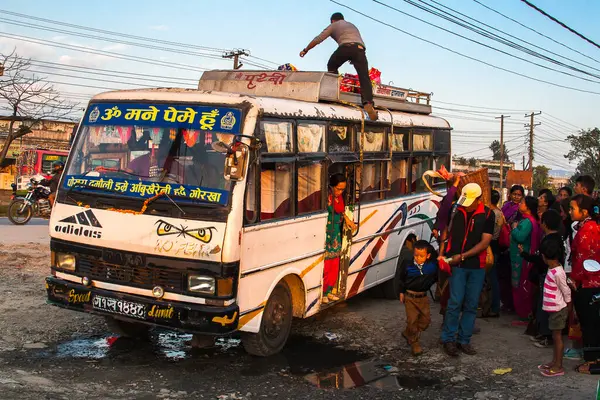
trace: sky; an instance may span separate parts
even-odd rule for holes
[[[453,154],[466,157],[490,157],[489,143],[499,137],[500,121],[494,118],[502,114],[509,115],[505,123],[505,139],[511,160],[521,164],[523,155],[527,155],[525,113],[542,111],[535,119],[535,162],[556,169],[575,170],[562,156],[569,148],[564,139],[568,134],[599,126],[600,92],[600,50],[517,0],[469,0],[361,0],[245,1],[239,0],[216,2],[208,1],[106,0],[97,3],[74,0],[4,0],[0,6],[0,53],[5,54],[15,48],[20,55],[34,59],[34,70],[52,81],[65,97],[85,104],[89,96],[106,90],[148,86],[172,86],[195,87],[203,69],[230,68],[232,61],[221,58],[222,50],[247,49],[251,55],[243,69],[258,69],[253,63],[273,68],[280,64],[291,63],[301,70],[325,70],[327,61],[337,44],[330,38],[301,59],[298,54],[328,23],[331,13],[339,11],[359,28],[366,44],[369,64],[382,72],[382,81],[399,87],[432,93],[433,113],[448,120],[453,128]],[[452,9],[463,14],[462,18],[470,22],[475,20],[531,43],[522,45],[576,68],[597,74],[599,79],[562,67],[490,40],[417,8],[412,4],[436,6],[449,13]],[[531,0],[536,6],[600,44],[600,25],[596,22],[600,11],[600,2],[595,0]],[[153,39],[139,40],[90,31],[87,27]],[[537,66],[459,37],[452,33],[461,35],[542,66]],[[486,8],[481,3],[553,39],[544,37]],[[551,83],[539,82],[498,69],[506,69]],[[345,65],[340,71],[354,73],[352,65]],[[549,83],[576,88],[590,93],[553,86]],[[433,43],[428,43],[397,30],[399,29]],[[53,20],[83,27],[57,25]],[[463,53],[468,59],[445,49]],[[177,42],[177,46],[158,41]],[[80,37],[72,33],[94,36]],[[98,51],[113,53],[91,54]],[[548,67],[564,72],[550,71]]]

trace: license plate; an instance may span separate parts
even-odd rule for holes
[[[93,308],[97,310],[118,314],[141,319],[146,319],[146,305],[129,301],[118,299],[97,295],[95,295],[93,299]]]

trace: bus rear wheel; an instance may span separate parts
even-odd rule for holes
[[[120,336],[125,337],[139,339],[147,339],[149,335],[150,326],[145,324],[125,321],[111,317],[106,316],[105,319],[107,324],[110,331]]]
[[[242,342],[245,349],[248,353],[257,356],[265,357],[273,355],[281,351],[285,344],[291,331],[292,316],[292,300],[290,290],[286,282],[280,281],[271,294],[266,304],[263,314],[260,328],[258,333],[242,333]]]

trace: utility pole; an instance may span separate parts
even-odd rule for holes
[[[249,51],[241,49],[237,49],[239,50],[235,50],[227,52],[222,55],[223,58],[226,58],[233,59],[234,64],[233,68],[237,70],[238,69],[242,67],[244,65],[239,63],[239,57],[242,56],[248,56],[250,55]]]
[[[534,116],[542,114],[541,113],[541,111],[536,113],[534,112],[525,115],[525,118],[529,117],[530,118],[530,122],[529,124],[525,124],[525,127],[529,127],[530,130],[529,135],[529,161],[528,166],[529,171],[533,171],[533,165],[534,153],[533,149],[534,135],[534,127],[540,125],[541,123],[534,124]]]
[[[501,191],[503,190],[503,180],[504,148],[504,138],[503,134],[504,126],[504,119],[506,118],[510,118],[510,116],[501,115],[500,117],[496,117],[496,119],[500,119],[501,123],[500,136],[500,182],[499,186]]]

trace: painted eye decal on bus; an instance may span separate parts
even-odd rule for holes
[[[184,236],[186,235],[191,237],[204,243],[209,243],[212,239],[212,234],[213,230],[216,231],[216,227],[197,228],[189,229],[185,226],[181,225],[178,227],[163,220],[159,220],[155,223],[159,226],[157,226],[156,234],[159,236],[167,236],[171,235]]]

